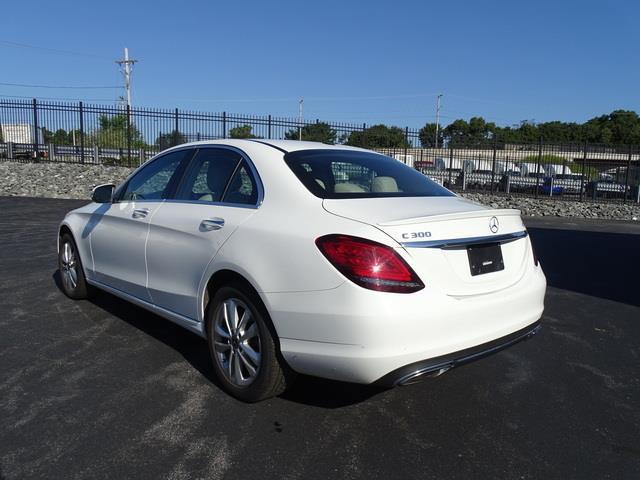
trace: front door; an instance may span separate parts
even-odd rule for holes
[[[132,176],[112,204],[97,216],[93,222],[90,234],[90,241],[94,268],[93,277],[96,281],[146,301],[150,301],[147,286],[147,274],[145,262],[145,252],[150,220],[157,211],[173,186],[172,180],[191,151],[187,150],[178,150],[154,159]]]

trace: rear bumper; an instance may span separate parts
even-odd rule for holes
[[[546,281],[541,268],[532,266],[520,281],[508,288],[489,294],[460,299],[448,296],[427,287],[423,291],[406,295],[368,291],[347,281],[336,289],[322,291],[263,294],[263,299],[269,311],[280,340],[281,352],[292,369],[300,373],[349,382],[369,384],[391,378],[391,383],[397,382],[402,373],[409,374],[424,367],[430,374],[441,364],[459,364],[483,353],[491,353],[493,346],[508,346],[510,340],[535,329],[543,313]]]
[[[541,329],[541,322],[537,321],[533,324],[513,333],[492,341],[460,351],[413,363],[392,371],[375,382],[379,386],[392,387],[414,383],[426,377],[439,375],[454,367],[468,363],[490,355],[521,341],[529,339]]]

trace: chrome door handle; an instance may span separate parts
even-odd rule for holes
[[[203,219],[201,222],[200,227],[202,231],[207,231],[218,230],[223,227],[225,223],[224,219],[217,217],[213,217],[215,218]]]
[[[148,215],[149,211],[149,209],[145,208],[141,208],[139,209],[134,209],[132,216],[134,218],[144,218]]]

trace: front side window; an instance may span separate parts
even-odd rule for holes
[[[284,157],[285,161],[301,182],[316,196],[329,199],[428,196],[453,196],[454,194],[416,170],[392,158],[377,153],[347,150],[319,149],[317,150],[301,150],[287,153]]]
[[[168,153],[152,161],[133,176],[128,182],[120,199],[125,201],[134,200],[158,200],[167,198],[171,181],[182,161],[186,159],[193,151],[186,149]]]

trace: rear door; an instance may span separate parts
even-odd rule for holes
[[[261,198],[261,187],[256,173],[249,161],[239,150],[225,147],[208,147],[199,149],[186,171],[176,194],[165,202],[151,219],[147,247],[147,263],[150,295],[156,305],[194,320],[198,320],[198,294],[204,271],[219,249],[234,231],[256,211]]]
[[[176,176],[190,154],[190,149],[170,152],[151,161],[129,179],[117,196],[116,201],[90,221],[90,241],[94,267],[94,278],[101,283],[146,301],[150,301],[147,289],[147,275],[145,261],[145,244],[147,237],[150,219],[158,210],[163,200],[169,194]]]

